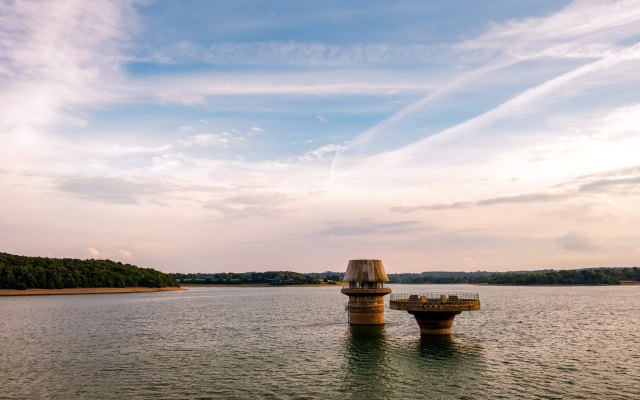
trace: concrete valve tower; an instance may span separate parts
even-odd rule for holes
[[[349,314],[349,323],[353,325],[379,325],[384,324],[384,296],[391,293],[392,289],[383,287],[383,283],[389,281],[381,260],[362,259],[360,260],[350,260],[348,264],[345,276],[344,281],[349,283],[349,287],[341,289],[341,292],[349,297],[349,303],[347,307]]]

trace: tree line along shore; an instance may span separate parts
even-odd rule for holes
[[[179,287],[178,281],[172,276],[150,268],[142,268],[129,264],[125,264],[108,260],[97,260],[93,259],[85,260],[66,258],[33,257],[13,255],[0,252],[0,289],[15,289],[19,290],[36,289],[104,288],[121,288],[132,287],[155,288]]]
[[[475,272],[426,272],[418,274],[389,274],[390,283],[426,283],[437,284],[441,283],[452,284],[482,284],[505,285],[616,285],[635,282],[640,283],[640,269],[636,267],[603,267],[601,268],[588,268],[572,270],[549,270],[527,271],[492,272],[479,271]]]
[[[334,280],[323,279],[312,274],[308,274],[288,271],[269,271],[265,272],[229,273],[175,273],[171,274],[180,284],[215,285],[269,285],[273,286],[294,285],[303,285],[327,283],[331,282],[335,284],[340,279],[337,275]]]
[[[406,273],[388,274],[389,283],[428,284],[484,284],[507,285],[615,285],[627,283],[640,283],[640,269],[636,267],[606,268],[589,268],[573,270],[549,270],[505,272],[460,272],[434,271],[419,273]],[[272,271],[266,272],[231,273],[193,273],[185,274],[179,273],[171,274],[182,284],[201,284],[230,285],[249,284],[288,285],[321,284],[319,283],[335,284],[343,280],[344,272],[301,273],[286,271]]]
[[[640,282],[640,270],[636,267],[603,267],[599,268],[589,268],[570,270],[551,270],[492,272],[481,271],[473,272],[426,272],[418,274],[389,274],[390,283],[428,283],[437,284],[441,283],[454,284],[482,284],[505,285],[616,285],[628,282]]]

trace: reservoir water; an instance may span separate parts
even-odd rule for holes
[[[192,288],[188,291],[99,295],[0,297],[0,399],[119,399],[123,398],[158,399],[413,399],[418,398],[441,399],[640,399],[640,286],[604,287],[515,287],[444,285],[390,285],[394,292],[460,290],[480,292],[482,311],[463,313],[456,318],[452,337],[421,338],[414,318],[405,312],[389,310],[387,296],[386,325],[378,328],[348,327],[344,307],[347,300],[338,287],[236,287]]]

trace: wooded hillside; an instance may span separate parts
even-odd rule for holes
[[[55,289],[87,287],[131,287],[135,286],[148,287],[154,287],[179,286],[177,280],[172,276],[150,268],[142,268],[129,264],[107,260],[97,260],[93,259],[85,260],[65,258],[32,257],[13,255],[0,252],[0,289],[28,289],[32,288]]]

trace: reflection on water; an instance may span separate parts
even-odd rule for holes
[[[369,345],[381,342],[385,339],[385,325],[348,325],[349,332],[348,339],[349,346],[354,346],[358,347],[364,345]]]
[[[387,383],[388,373],[388,341],[384,325],[364,326],[350,325],[348,329],[348,334],[346,340],[346,375],[347,391],[352,399],[370,399],[388,397],[392,394],[388,391]]]
[[[441,360],[455,357],[459,357],[459,353],[455,343],[450,335],[437,336],[421,336],[418,342],[418,347],[419,353],[422,357]]]
[[[472,338],[461,339],[448,336],[413,336],[400,339],[386,326],[349,326],[346,338],[345,373],[346,391],[352,399],[380,399],[393,397],[395,393],[411,393],[421,396],[433,396],[433,392],[453,396],[481,396],[481,384],[486,369],[482,346],[474,342]]]
[[[440,361],[463,362],[467,363],[473,361],[481,359],[483,352],[483,348],[481,344],[476,342],[470,338],[459,338],[449,335],[443,335],[441,336],[421,336],[417,342],[417,350],[421,357]]]
[[[419,397],[434,397],[434,393],[439,393],[440,398],[454,398],[464,396],[472,396],[482,397],[481,382],[486,368],[481,345],[467,343],[468,339],[463,339],[447,336],[419,336],[408,337],[394,341],[392,350],[393,356],[388,367],[392,374],[393,378],[391,382],[394,387],[393,392],[410,392]]]

